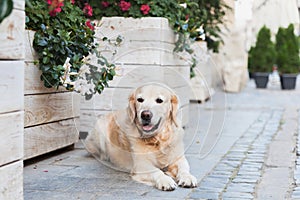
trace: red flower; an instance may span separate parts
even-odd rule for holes
[[[62,11],[61,7],[64,6],[63,1],[64,0],[47,0],[47,2],[49,6],[48,9],[49,7],[49,15],[53,17],[54,16],[56,16],[56,14],[61,12]]]
[[[87,20],[85,24],[87,25],[85,26],[87,26],[92,30],[94,30],[95,29],[93,25],[90,20]]]
[[[189,20],[189,15],[186,15],[185,18],[187,20]]]
[[[71,0],[71,4],[75,4],[75,0]]]
[[[124,1],[126,0],[121,0],[119,6],[120,7],[122,11],[128,11],[130,9],[131,5],[131,3],[129,2]]]
[[[101,4],[103,8],[107,8],[110,4],[110,3],[106,1],[102,1]]]
[[[92,16],[93,14],[93,10],[91,6],[87,3],[85,3],[85,5],[83,9],[83,12],[88,16]]]
[[[59,7],[58,7],[54,9],[50,11],[49,10],[49,15],[53,17],[57,15],[56,14],[61,12],[61,8]]]
[[[150,10],[150,6],[146,4],[142,4],[144,5],[141,5],[140,9],[143,14],[146,15],[148,14]]]

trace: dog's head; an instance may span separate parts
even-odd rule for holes
[[[178,99],[176,95],[172,91],[166,87],[157,84],[153,84],[149,85],[142,86],[138,88],[130,95],[129,100],[129,107],[128,105],[129,116],[132,122],[136,124],[137,128],[138,128],[142,138],[149,138],[155,135],[164,129],[162,128],[165,127],[166,123],[172,123],[177,127],[177,121]]]

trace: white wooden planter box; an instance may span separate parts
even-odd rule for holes
[[[24,41],[25,19],[25,14],[24,10],[25,6],[25,0],[14,0],[14,8],[10,16],[4,19],[0,26],[0,71],[0,92],[1,96],[0,101],[0,180],[0,199],[21,200],[23,199],[23,136],[24,131],[23,127],[24,121],[24,89]]]
[[[80,109],[80,96],[75,93],[66,91],[62,89],[58,90],[45,88],[42,81],[40,81],[40,69],[32,63],[36,58],[35,53],[32,47],[32,43],[34,32],[30,31],[26,31],[25,58],[25,72],[24,103],[24,159],[28,159],[65,147],[69,146],[77,142],[79,136],[78,132]]]
[[[119,35],[123,37],[123,41],[120,47],[115,48],[117,53],[109,59],[115,62],[118,68],[117,75],[112,82],[109,83],[111,88],[106,88],[102,95],[96,95],[92,100],[86,101],[82,98],[81,105],[81,131],[90,131],[94,125],[97,115],[127,107],[129,94],[137,87],[146,83],[153,82],[165,84],[175,91],[179,97],[181,105],[181,116],[184,126],[188,121],[188,111],[190,92],[189,81],[190,63],[178,54],[173,53],[175,38],[173,30],[169,27],[168,20],[164,18],[160,18],[150,17],[138,19],[119,17],[113,17],[109,18],[104,18],[99,22],[97,22],[96,33],[100,46],[100,50],[107,49],[101,40],[104,36],[114,40]],[[107,56],[112,55],[108,53]]]

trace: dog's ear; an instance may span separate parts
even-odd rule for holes
[[[131,122],[133,123],[136,117],[136,111],[135,100],[135,96],[133,92],[129,97],[128,113],[129,117]]]
[[[171,108],[170,115],[171,121],[176,125],[174,126],[178,127],[177,119],[178,105],[179,107],[178,103],[179,105],[178,101],[178,97],[176,95],[172,95],[171,98]]]

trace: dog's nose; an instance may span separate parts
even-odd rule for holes
[[[151,119],[153,115],[151,111],[147,110],[143,111],[142,110],[141,117],[144,121],[145,120],[151,120]]]

